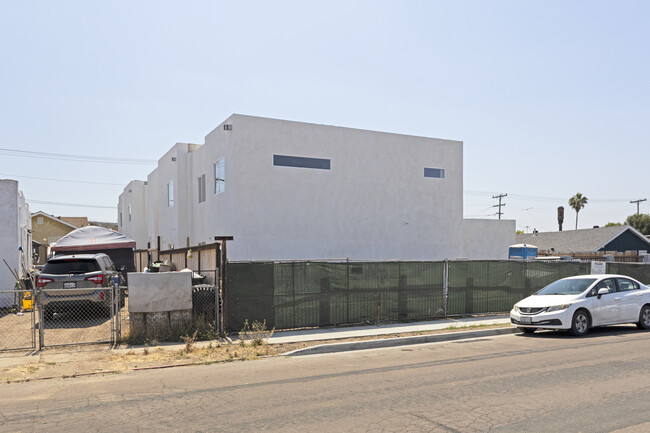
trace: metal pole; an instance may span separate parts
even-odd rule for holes
[[[444,317],[448,317],[448,300],[449,278],[449,260],[445,258],[443,268],[443,313]]]

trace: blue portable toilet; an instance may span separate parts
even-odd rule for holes
[[[523,259],[536,258],[538,255],[538,247],[533,245],[521,244],[516,244],[509,247],[509,259]]]

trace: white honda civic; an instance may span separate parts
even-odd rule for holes
[[[516,303],[510,313],[511,323],[525,333],[532,333],[539,329],[568,330],[576,336],[584,336],[591,327],[627,323],[635,323],[641,329],[650,329],[650,288],[636,280],[626,276],[605,274],[576,276],[558,280],[548,285],[536,293]]]

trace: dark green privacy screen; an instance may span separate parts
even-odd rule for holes
[[[443,304],[444,262],[408,262],[358,263],[293,262],[289,263],[230,263],[228,269],[228,286],[226,298],[229,329],[240,329],[244,321],[265,320],[268,328],[284,329],[368,322],[424,319],[444,316]]]
[[[551,282],[564,277],[590,273],[590,262],[474,261],[435,262],[237,262],[228,264],[228,278],[226,294],[227,326],[229,330],[239,330],[245,321],[266,320],[267,328],[286,329],[360,323],[375,323],[379,321],[423,320],[454,316],[508,312],[514,303],[544,287]],[[608,263],[608,272],[628,275],[645,283],[650,282],[650,264]]]

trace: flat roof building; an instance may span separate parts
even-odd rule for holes
[[[158,167],[143,181],[132,181],[119,197],[118,213],[119,231],[136,241],[139,249],[159,247],[163,250],[213,242],[215,236],[235,236],[228,248],[229,260],[345,259],[362,260],[434,260],[450,258],[506,259],[509,245],[515,243],[515,221],[463,219],[463,142],[263,118],[234,114],[207,135],[203,144],[176,143],[158,162]]]

